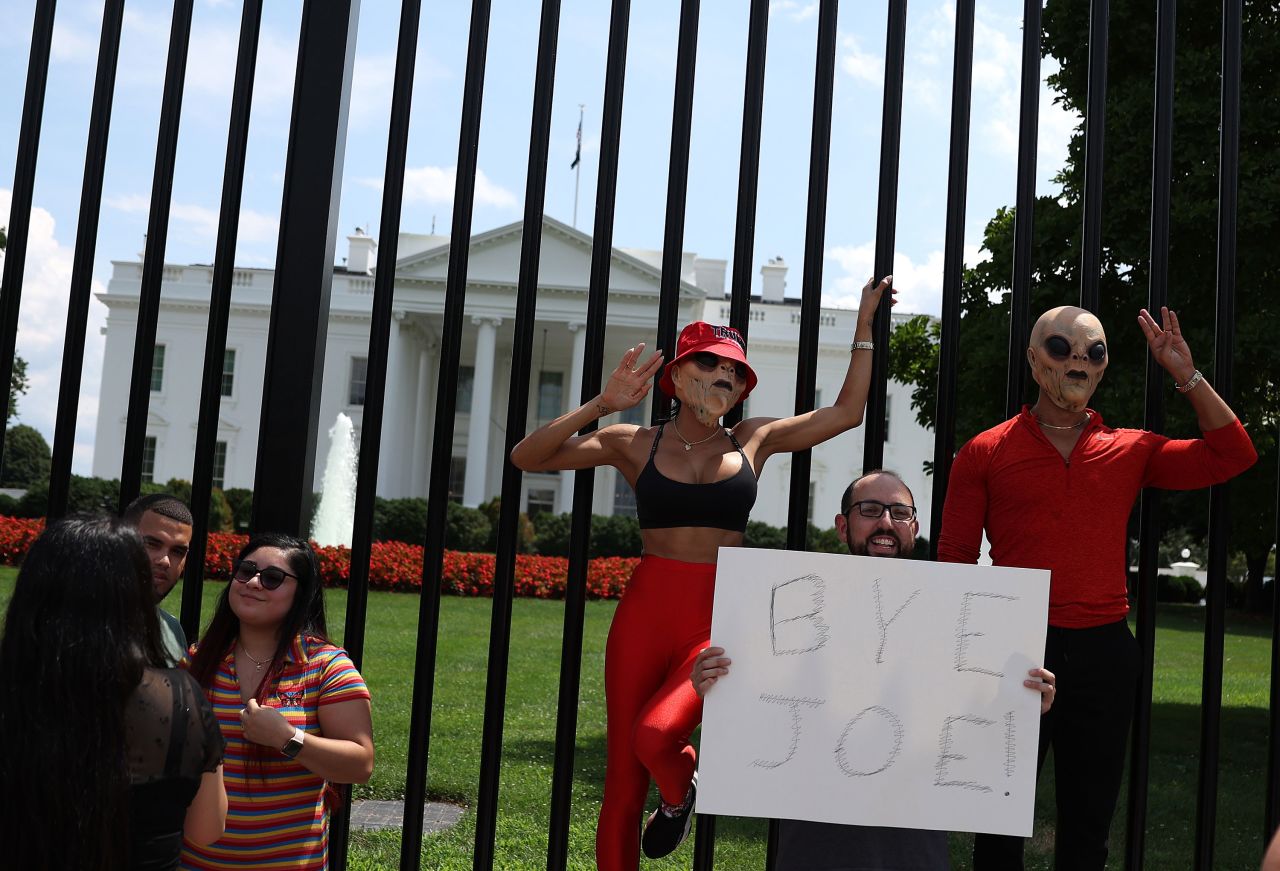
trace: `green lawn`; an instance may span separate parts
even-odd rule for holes
[[[543,869],[545,861],[563,606],[558,602],[520,599],[515,602],[495,867],[503,869]],[[1162,606],[1158,631],[1147,868],[1159,869],[1192,867],[1198,748],[1202,610],[1192,606]],[[1255,869],[1260,861],[1266,752],[1270,643],[1267,621],[1233,614],[1228,618],[1216,859],[1215,869]],[[478,781],[490,615],[490,600],[443,599],[430,750],[429,793],[432,798],[472,804]],[[378,763],[371,783],[356,790],[356,798],[396,799],[403,797],[418,601],[412,594],[371,593],[364,672],[373,694]],[[603,646],[614,603],[592,602],[587,604],[569,866],[592,869],[594,826],[602,789],[604,765]],[[718,827],[716,867],[726,869],[764,868],[765,827],[762,821],[722,819]],[[425,837],[421,867],[429,869],[470,869],[475,817],[468,815],[450,832]],[[353,835],[351,866],[360,869],[394,868],[398,863],[399,832]],[[1028,869],[1051,867],[1052,759],[1041,778],[1037,834],[1028,848]],[[346,591],[328,593],[331,630],[341,640]],[[692,864],[689,844],[668,860],[644,863],[645,869],[688,869]],[[1123,867],[1124,798],[1113,829],[1113,868]],[[969,836],[954,835],[953,857],[956,870],[968,868]],[[0,569],[0,609],[6,607],[14,579],[13,569]],[[221,585],[209,584],[205,591],[205,618]],[[180,590],[169,599],[177,607]]]

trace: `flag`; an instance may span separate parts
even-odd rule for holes
[[[580,114],[580,119],[576,137],[577,145],[575,156],[570,166],[571,170],[577,168],[580,162],[581,155],[582,135],[582,118]]]

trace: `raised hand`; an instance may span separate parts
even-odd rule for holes
[[[600,396],[599,402],[606,407],[608,411],[616,411],[634,407],[644,400],[652,385],[653,377],[662,365],[663,355],[661,351],[656,352],[640,365],[636,365],[645,348],[645,344],[641,343],[626,352],[609,378]]]
[[[865,323],[870,324],[879,305],[884,291],[889,288],[891,295],[891,305],[896,305],[896,298],[897,290],[892,288],[893,275],[886,275],[878,284],[873,277],[869,278],[862,290],[859,308],[859,320]]]
[[[1162,328],[1145,308],[1140,311],[1138,320],[1152,354],[1158,364],[1168,372],[1178,384],[1185,384],[1196,370],[1188,345],[1181,332],[1177,315],[1167,307],[1161,307],[1161,316],[1166,327]]]

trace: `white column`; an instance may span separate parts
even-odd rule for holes
[[[570,323],[566,324],[573,337],[573,348],[570,363],[570,379],[567,405],[570,410],[577,408],[581,401],[586,334],[585,323]],[[575,471],[562,471],[560,475],[560,485],[558,493],[558,503],[556,509],[558,513],[568,513],[572,511]]]
[[[469,423],[463,498],[463,506],[476,508],[485,498],[485,488],[489,451],[496,342],[496,328],[501,322],[500,318],[475,318],[471,320],[477,327],[477,331],[472,398]]]
[[[387,498],[395,498],[401,495],[404,457],[400,435],[403,424],[402,420],[405,404],[400,397],[405,387],[401,373],[401,359],[405,351],[400,331],[405,315],[404,311],[394,311],[389,333],[387,370],[381,440],[378,469],[378,493]]]
[[[428,471],[430,460],[430,442],[428,438],[432,425],[429,415],[430,385],[431,372],[430,357],[431,348],[425,339],[418,356],[415,425],[412,443],[411,477],[407,495],[413,497],[426,496]]]

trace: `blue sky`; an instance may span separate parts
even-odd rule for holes
[[[32,389],[20,402],[20,418],[51,438],[102,0],[63,0],[58,5],[17,351],[29,361]],[[940,306],[954,11],[949,2],[913,0],[909,15],[895,267],[901,311],[938,313]],[[885,26],[884,4],[846,1],[840,11],[823,292],[826,304],[852,306],[871,267],[874,243]],[[800,293],[818,3],[773,0],[770,16],[754,273],[771,256],[789,262],[788,294]],[[170,15],[163,0],[130,0],[126,9],[94,272],[97,289],[105,289],[112,259],[136,259],[145,234]],[[748,7],[746,0],[704,0],[700,25],[685,250],[732,260]],[[210,263],[213,257],[240,9],[232,0],[196,0],[166,261]],[[657,249],[663,240],[679,0],[647,0],[632,4],[614,241],[619,246]],[[446,0],[423,3],[402,229],[411,232],[449,232],[470,3]],[[539,7],[533,0],[493,0],[473,231],[517,221],[522,215]],[[1022,3],[1012,0],[978,2],[965,259],[977,259],[982,228],[997,207],[1014,201]],[[604,0],[563,0],[546,208],[549,215],[571,222],[574,206],[573,158],[580,103],[585,113],[578,227],[592,229],[609,12]],[[301,1],[267,0],[261,39],[237,263],[248,266],[273,265]],[[364,0],[361,9],[339,227],[343,235],[362,225],[377,234],[400,4],[385,0]],[[35,0],[3,0],[0,65],[7,97],[0,102],[0,224],[6,226]],[[76,472],[89,471],[100,379],[105,306],[92,302],[75,460]],[[1050,192],[1076,119],[1059,109],[1042,86],[1038,168],[1040,192]],[[1043,76],[1057,68],[1046,59]]]

